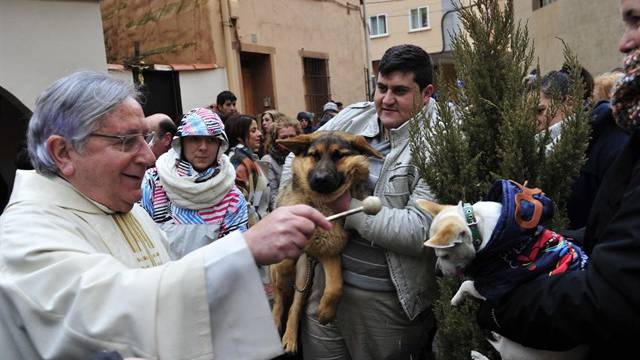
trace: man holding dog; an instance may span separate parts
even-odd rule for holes
[[[417,206],[415,200],[432,198],[427,186],[411,163],[411,153],[408,138],[408,124],[419,110],[428,116],[437,117],[434,100],[429,99],[433,91],[432,67],[429,55],[419,47],[411,45],[402,45],[389,48],[381,59],[374,102],[357,103],[347,107],[319,130],[338,130],[364,136],[371,145],[386,156],[383,160],[369,158],[369,185],[371,193],[381,199],[383,207],[377,215],[356,214],[346,218],[345,227],[350,237],[342,257],[344,287],[335,321],[322,326],[316,317],[319,299],[324,287],[324,272],[316,267],[306,310],[301,325],[302,348],[305,359],[421,359],[430,349],[430,343],[435,327],[431,306],[436,289],[434,272],[435,264],[433,253],[422,245],[428,234],[431,218]],[[357,208],[361,202],[347,195],[342,199],[343,207]],[[285,168],[282,183],[290,182],[290,168]]]
[[[131,85],[97,72],[79,72],[56,81],[39,98],[28,128],[28,149],[36,171],[18,171],[11,199],[0,221],[0,348],[5,359],[65,358],[84,359],[101,350],[116,351],[125,357],[134,356],[157,359],[227,359],[270,358],[283,352],[256,265],[267,264],[298,256],[308,237],[318,225],[329,230],[331,226],[317,210],[301,205],[277,209],[243,234],[235,232],[176,261],[170,261],[164,235],[137,202],[140,198],[142,177],[146,169],[154,164],[155,158],[145,140],[149,132],[136,92]]]

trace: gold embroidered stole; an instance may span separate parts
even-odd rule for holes
[[[142,268],[154,267],[163,264],[160,254],[153,243],[149,238],[131,212],[126,213],[116,213],[112,215],[112,217],[117,225],[121,233],[127,242],[137,261]]]

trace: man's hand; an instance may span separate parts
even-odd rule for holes
[[[278,208],[247,230],[243,235],[248,246],[257,264],[264,265],[276,263],[286,258],[297,258],[300,254],[307,241],[317,226],[330,230],[332,225],[321,212],[307,205],[295,205]]]

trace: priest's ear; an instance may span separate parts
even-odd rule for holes
[[[59,135],[50,135],[46,142],[46,147],[48,152],[55,164],[60,175],[66,178],[72,176],[75,172],[75,167],[73,163],[72,155],[71,153],[75,151],[70,143],[63,137]]]

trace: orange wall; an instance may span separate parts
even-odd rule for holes
[[[305,110],[302,51],[322,53],[328,56],[331,98],[346,104],[365,99],[364,50],[364,41],[359,9],[346,9],[348,1],[338,0],[334,2],[310,0],[243,0],[238,2],[238,34],[241,45],[273,48],[272,62],[276,102],[278,109],[290,116],[295,116],[298,111]],[[350,0],[349,4],[359,3]]]

